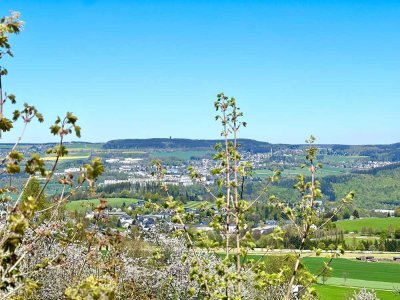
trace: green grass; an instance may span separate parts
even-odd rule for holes
[[[337,300],[348,299],[354,295],[354,290],[360,290],[353,288],[347,287],[343,287],[328,285],[324,285],[318,284],[314,286],[321,300]],[[400,297],[396,297],[393,293],[389,291],[385,291],[375,290],[376,294],[380,300],[387,300],[400,299]]]
[[[184,160],[188,160],[192,157],[200,158],[204,157],[207,157],[211,158],[212,152],[211,152],[207,150],[200,150],[196,151],[160,151],[152,152],[150,155],[155,158],[176,158]]]
[[[357,291],[361,288],[374,289],[378,298],[384,300],[395,299],[399,299],[392,291],[395,287],[400,289],[400,264],[392,263],[374,263],[362,262],[339,258],[333,260],[331,265],[333,269],[331,276],[327,280],[324,286],[320,283],[323,281],[319,277],[319,283],[314,286],[321,300],[331,300],[348,299],[353,295],[355,290]],[[318,274],[326,258],[314,257],[307,257],[302,260],[308,269],[314,274]],[[256,254],[247,256],[247,259],[256,259],[268,260],[269,256],[262,257]],[[343,279],[346,275],[346,280]]]
[[[94,204],[94,208],[95,207],[99,204],[99,200],[97,199],[92,199],[88,200],[77,200],[69,202],[66,206],[67,209],[73,211],[85,211],[86,207],[81,205],[88,204]],[[112,207],[121,207],[125,201],[126,206],[127,205],[136,203],[139,201],[138,199],[124,198],[107,198],[108,205]]]
[[[400,288],[400,264],[392,263],[371,263],[339,258],[333,260],[331,265],[333,269],[331,276],[327,280],[324,286],[320,283],[323,281],[319,277],[319,284],[314,285],[321,300],[331,300],[348,299],[353,295],[354,291],[361,288],[374,289],[379,299],[387,300],[392,299],[400,299],[400,297],[396,298],[396,295],[390,291],[396,288]],[[301,259],[306,267],[314,274],[318,274],[326,258],[316,257],[309,257]],[[258,259],[267,260],[269,256],[262,257],[256,254],[247,256],[247,259]]]
[[[346,275],[348,279],[356,279],[370,281],[377,281],[393,283],[400,283],[400,264],[392,263],[365,262],[338,258],[333,260],[331,266],[333,269],[331,276],[334,277],[342,278]],[[313,274],[317,274],[321,268],[326,258],[314,257],[303,258],[303,262],[306,266]]]
[[[375,289],[378,298],[383,300],[390,299],[400,299],[400,297],[396,297],[390,290],[400,287],[400,264],[392,263],[371,263],[339,258],[333,260],[331,266],[333,269],[330,277],[326,281],[325,285],[319,284],[314,285],[321,300],[349,299],[357,288],[364,287],[368,289]],[[303,262],[310,271],[314,274],[318,273],[326,259],[317,257],[303,258]],[[321,278],[318,279],[320,284],[322,282]]]
[[[360,232],[362,228],[371,228],[377,232],[387,231],[389,225],[393,226],[393,230],[394,229],[400,228],[400,218],[362,218],[364,219],[347,220],[343,220],[335,222],[336,226],[341,229],[346,231],[352,232],[356,232],[354,231]]]

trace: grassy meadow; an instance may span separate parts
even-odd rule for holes
[[[347,280],[356,279],[367,281],[379,281],[400,284],[400,263],[367,262],[338,258],[333,260],[331,266],[333,270],[330,276],[338,278],[342,278],[347,276]],[[303,262],[312,273],[317,274],[326,259],[321,257],[307,257],[303,258]]]
[[[314,286],[321,300],[331,300],[348,299],[354,296],[354,291],[359,291],[359,289],[357,288],[346,287],[329,285],[325,284],[318,284]],[[377,297],[382,300],[389,300],[400,299],[400,297],[397,296],[391,291],[375,290]]]
[[[337,258],[332,261],[331,266],[333,270],[323,285],[321,276],[318,280],[318,283],[314,285],[320,299],[323,300],[346,300],[353,296],[354,292],[362,288],[375,291],[379,299],[387,300],[392,299],[400,299],[400,296],[396,296],[393,289],[400,289],[400,263],[386,262],[368,262],[358,261],[354,259]],[[309,271],[314,274],[319,274],[322,267],[327,259],[322,257],[303,257],[302,262]],[[264,256],[257,254],[250,254],[245,259],[255,259],[268,260],[269,255]]]
[[[395,294],[391,291],[400,288],[400,264],[388,262],[365,262],[340,258],[332,260],[331,266],[333,269],[329,277],[328,277],[323,285],[321,277],[315,287],[322,300],[347,299],[354,293],[354,290],[361,288],[374,289],[380,299],[397,299]],[[314,274],[319,273],[323,264],[327,259],[319,257],[307,257],[302,260],[305,266]]]
[[[387,231],[390,225],[395,229],[400,228],[400,218],[390,217],[392,218],[366,218],[350,220],[342,220],[335,222],[336,226],[341,229],[345,231],[352,232],[360,232],[362,228],[372,228],[376,232]]]
[[[71,211],[84,211],[87,209],[87,205],[91,205],[91,204],[95,207],[99,204],[99,200],[97,199],[90,199],[88,200],[77,200],[69,202],[66,206],[67,209]],[[122,207],[123,203],[127,205],[138,203],[139,199],[125,198],[107,198],[108,205],[112,207]]]

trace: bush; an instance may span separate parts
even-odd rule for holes
[[[357,294],[354,290],[354,296],[349,300],[376,300],[380,299],[376,296],[376,294],[374,290],[369,291],[364,288],[362,288]]]

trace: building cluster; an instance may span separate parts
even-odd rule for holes
[[[89,219],[112,218],[116,218],[118,227],[128,229],[135,225],[140,229],[144,231],[148,231],[154,228],[158,224],[163,223],[167,225],[172,228],[173,226],[171,219],[171,214],[166,212],[157,214],[147,214],[131,216],[126,212],[134,210],[145,206],[145,200],[139,200],[136,204],[132,204],[127,207],[127,211],[120,208],[112,208],[97,212],[98,211],[93,211],[87,212],[85,218]]]
[[[390,216],[394,216],[395,214],[395,210],[393,209],[376,209],[372,211],[375,211],[373,212],[384,214]]]
[[[380,161],[369,161],[365,162],[357,162],[353,164],[352,168],[355,170],[369,170],[377,168],[380,168],[394,164],[398,164],[398,162]]]

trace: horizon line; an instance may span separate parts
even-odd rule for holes
[[[195,138],[173,138],[155,137],[150,138],[121,138],[111,139],[107,141],[98,141],[92,142],[81,140],[64,141],[64,144],[76,143],[97,144],[105,144],[111,141],[134,140],[144,140],[159,139],[170,140],[168,139],[175,140],[195,140],[199,141],[203,140],[203,141],[207,140],[212,141],[222,141],[225,139],[207,138],[203,138],[199,139]],[[393,145],[400,144],[400,142],[396,142],[392,143],[373,143],[357,144],[335,143],[315,143],[315,145],[332,145],[355,146],[378,146]],[[281,143],[283,142],[273,143],[256,139],[243,137],[244,138],[238,138],[238,140],[249,140],[258,142],[267,143],[273,145],[306,145],[306,143]],[[58,142],[52,142],[21,142],[17,144],[22,145],[30,145],[51,144],[58,144]],[[4,142],[0,141],[0,145],[14,145],[16,142]]]

